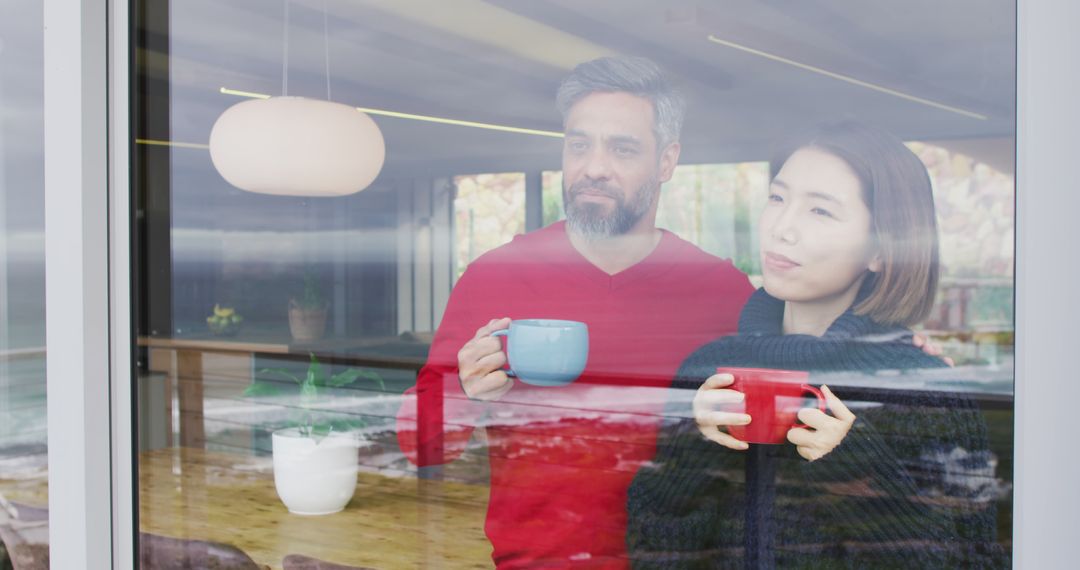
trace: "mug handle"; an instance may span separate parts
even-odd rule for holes
[[[492,332],[490,336],[495,337],[506,337],[508,340],[509,329],[503,329]],[[509,367],[509,363],[503,370],[509,377],[517,377],[513,370]]]
[[[814,395],[818,401],[818,409],[826,413],[826,401],[824,395],[818,388],[808,384],[804,384],[800,387],[804,392]],[[810,426],[800,423],[796,423],[792,428],[797,428],[810,429]]]

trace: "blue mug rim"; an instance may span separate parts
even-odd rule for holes
[[[528,319],[518,319],[512,320],[511,325],[526,326],[541,328],[587,328],[586,323],[579,321],[556,319],[540,319],[530,318]]]

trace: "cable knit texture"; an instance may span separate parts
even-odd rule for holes
[[[982,476],[951,472],[940,462],[926,461],[926,453],[959,449],[972,453],[987,453],[986,425],[980,412],[968,398],[937,395],[899,405],[852,407],[858,419],[842,443],[829,454],[813,463],[800,458],[791,444],[767,446],[777,465],[776,496],[769,528],[773,537],[776,566],[785,568],[1009,568],[1009,556],[995,540],[995,513],[993,502],[955,485],[948,494],[930,492],[928,482]],[[636,568],[744,568],[746,502],[744,481],[745,453],[730,450],[701,437],[685,398],[667,408],[667,417],[654,461],[640,470],[628,492],[628,547]],[[913,346],[909,330],[883,326],[849,311],[837,319],[822,337],[781,334],[784,303],[759,290],[747,303],[740,318],[740,335],[719,339],[697,350],[683,364],[672,387],[694,390],[721,365],[803,370],[814,372],[906,370],[944,367],[944,363]],[[886,382],[888,377],[867,376],[867,384]]]

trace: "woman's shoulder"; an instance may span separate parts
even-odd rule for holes
[[[850,339],[846,353],[849,368],[868,370],[914,370],[944,368],[948,365],[940,358],[926,353],[922,348],[914,344],[912,331],[905,329],[897,329],[885,334],[868,335]]]
[[[904,326],[880,323],[866,315],[860,315],[850,309],[832,323],[821,340],[833,346],[822,354],[831,357],[826,359],[829,368],[866,371],[881,370],[906,370],[946,367],[943,359],[927,354],[913,342],[914,331]]]

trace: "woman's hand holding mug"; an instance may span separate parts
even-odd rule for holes
[[[811,462],[821,458],[837,447],[844,439],[855,421],[856,417],[831,391],[827,386],[822,385],[821,390],[825,397],[827,406],[833,415],[831,416],[816,408],[802,408],[798,414],[799,420],[813,430],[802,427],[793,428],[787,432],[787,440],[795,445],[799,455]]]
[[[745,396],[740,392],[726,388],[734,383],[733,374],[719,373],[709,377],[696,392],[693,401],[693,413],[699,430],[704,437],[716,443],[734,450],[748,450],[748,444],[735,438],[720,428],[733,425],[748,425],[752,417],[743,413],[719,411],[725,405],[740,404]]]
[[[782,443],[785,439],[795,445],[800,456],[812,462],[834,450],[844,439],[857,418],[826,385],[819,390],[804,383],[792,382],[792,378],[805,380],[806,372],[756,369],[724,368],[708,378],[697,391],[693,400],[693,412],[698,429],[705,438],[731,449],[740,451],[748,449],[748,443],[738,437],[761,443]],[[797,408],[792,406],[800,391],[816,395],[819,408]],[[752,416],[740,411],[722,411],[740,408],[749,411],[751,407],[764,417],[758,420],[763,423],[755,429],[751,424]],[[789,377],[787,382],[776,382],[784,374]],[[735,374],[744,374],[736,382]],[[746,401],[748,391],[753,399]],[[827,408],[833,415],[825,413]]]

